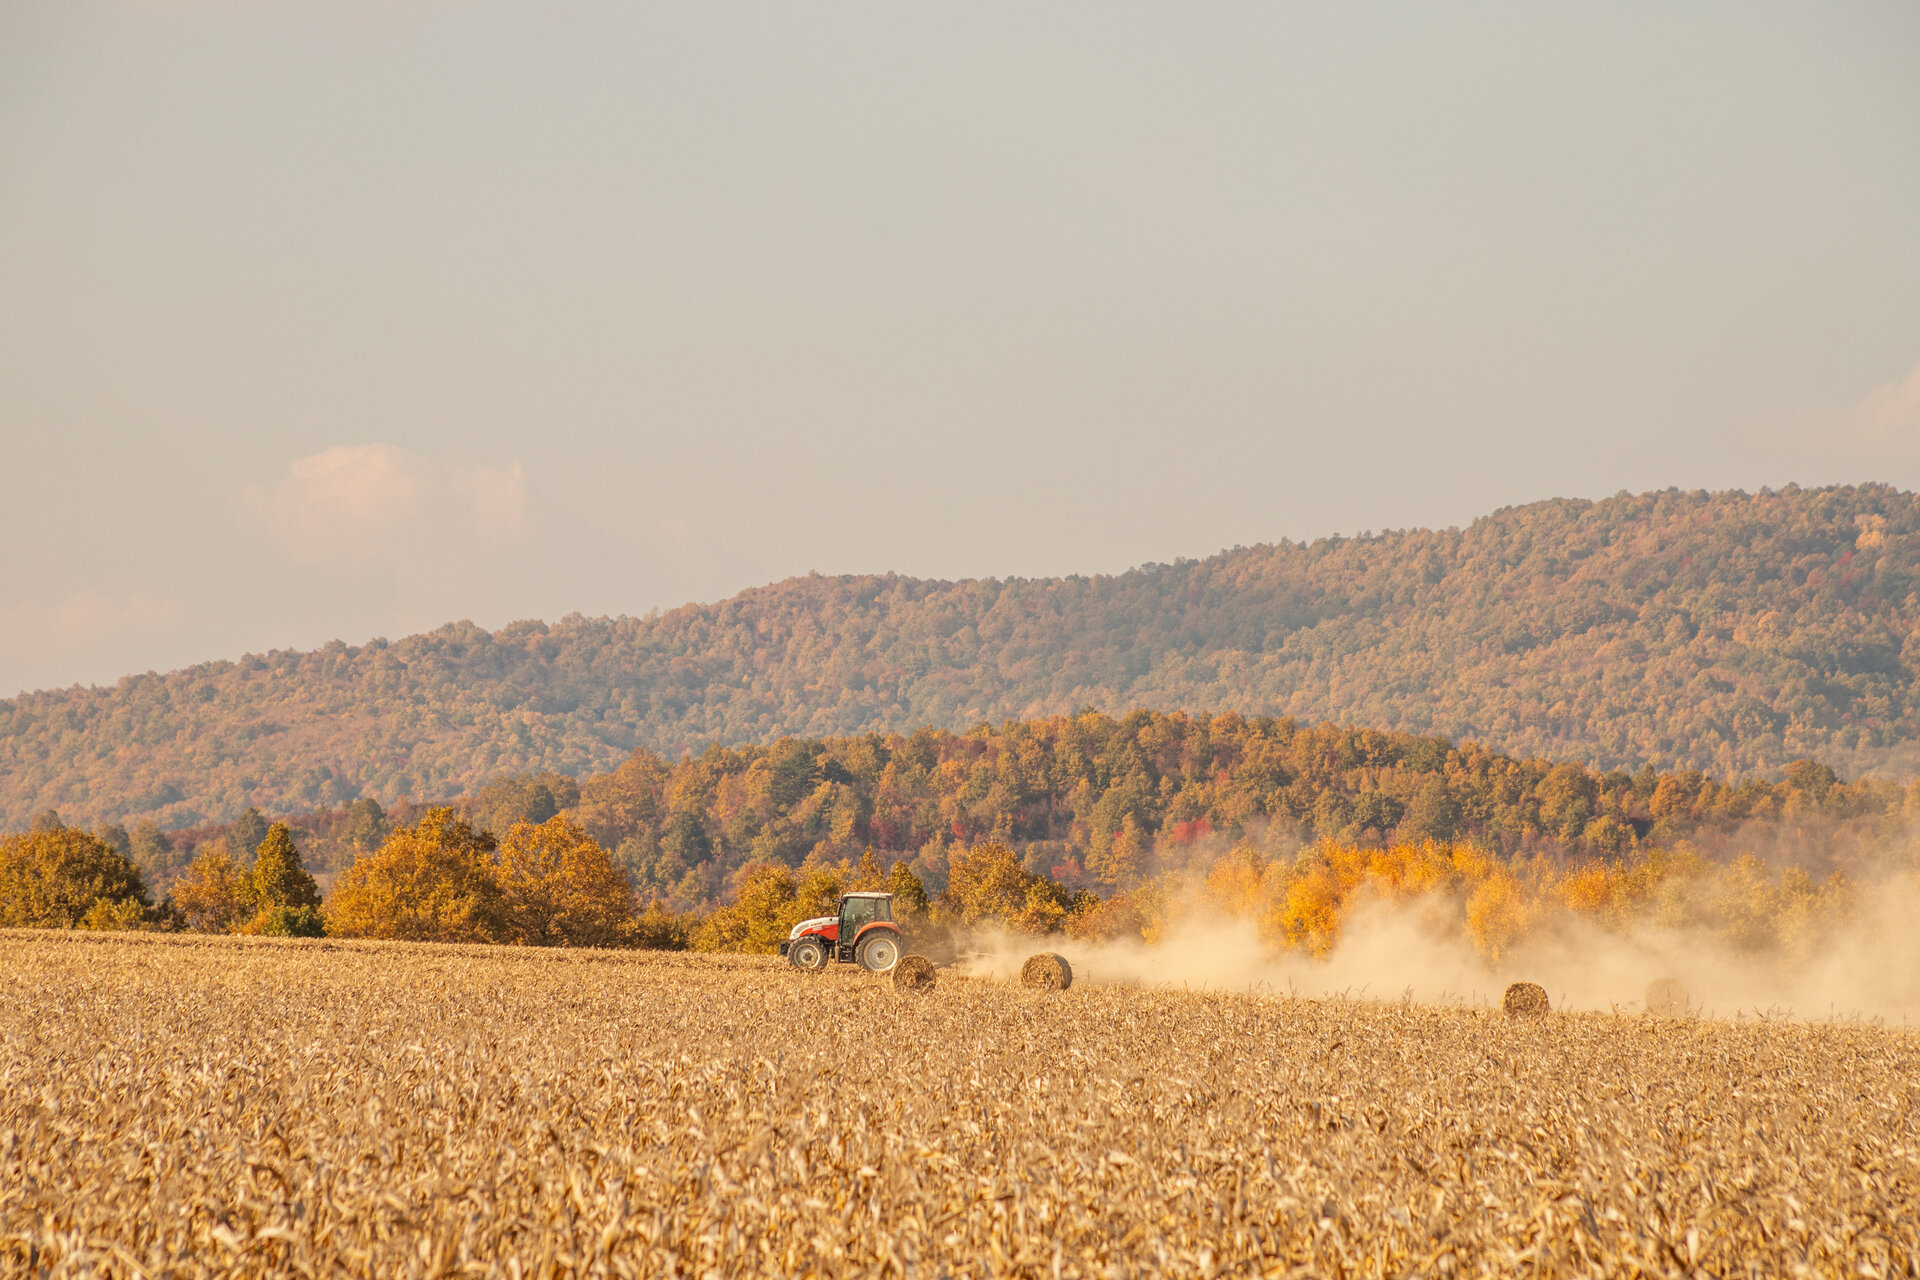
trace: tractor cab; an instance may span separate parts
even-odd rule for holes
[[[851,893],[842,896],[837,917],[840,938],[853,938],[869,923],[877,922],[892,923],[892,895],[888,893]]]
[[[835,915],[811,919],[794,926],[787,941],[780,944],[780,953],[797,967],[816,972],[831,961],[856,963],[873,973],[891,971],[902,953],[901,933],[893,918],[893,894],[882,892],[855,892],[842,895]]]

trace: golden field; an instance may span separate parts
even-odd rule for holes
[[[1587,1012],[1517,1023],[1484,1009],[1087,985],[1053,995],[945,972],[933,992],[913,996],[850,968],[811,978],[764,958],[314,941],[7,932],[0,940],[0,1273],[56,1276],[329,1275],[965,1276],[1914,1274],[1920,1254],[1920,1035],[1855,1024],[1667,1020]]]

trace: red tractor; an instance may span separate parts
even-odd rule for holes
[[[893,920],[892,893],[858,892],[842,895],[837,915],[806,920],[794,927],[788,940],[780,944],[780,953],[794,966],[814,973],[824,969],[830,961],[853,962],[872,973],[887,973],[897,964],[904,951],[901,932]]]

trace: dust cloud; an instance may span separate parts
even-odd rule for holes
[[[1153,944],[987,934],[975,936],[967,971],[1013,980],[1026,956],[1047,949],[1069,959],[1076,983],[1122,984],[1478,1006],[1496,1005],[1508,982],[1527,980],[1545,986],[1556,1009],[1642,1013],[1648,984],[1663,978],[1683,984],[1693,1012],[1702,1016],[1878,1021],[1891,1025],[1920,1025],[1920,881],[1907,875],[1865,887],[1848,924],[1798,947],[1740,947],[1704,932],[1641,926],[1604,928],[1566,912],[1538,922],[1524,939],[1493,961],[1474,948],[1459,902],[1442,896],[1397,903],[1371,898],[1354,905],[1331,952],[1319,958],[1270,946],[1249,919],[1209,918],[1188,906]]]

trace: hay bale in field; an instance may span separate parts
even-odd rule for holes
[[[1528,982],[1515,982],[1506,989],[1502,1003],[1503,1010],[1509,1017],[1520,1018],[1540,1017],[1550,1013],[1550,1004],[1546,991],[1539,984]]]
[[[1057,991],[1067,989],[1072,983],[1072,971],[1065,958],[1055,953],[1038,953],[1028,958],[1021,969],[1021,984],[1028,988]]]
[[[931,990],[936,985],[936,970],[932,962],[926,957],[919,955],[908,955],[900,958],[893,971],[893,983],[896,990],[922,992]]]
[[[1691,1011],[1690,997],[1685,987],[1677,980],[1670,978],[1661,978],[1650,983],[1646,989],[1644,1000],[1646,1011],[1660,1017],[1675,1018],[1686,1017]]]

